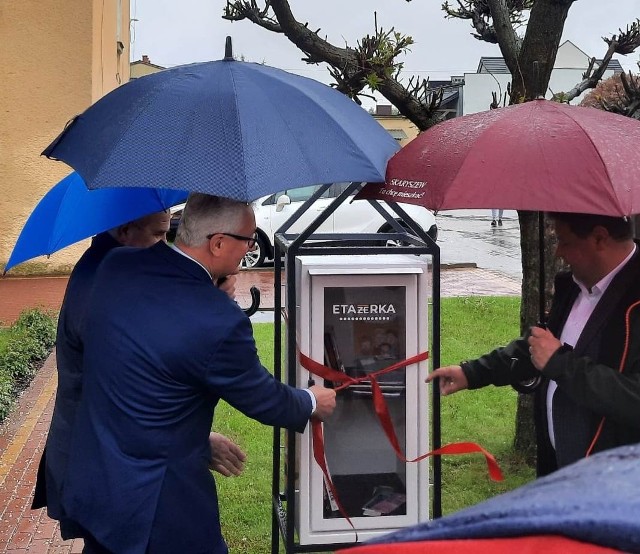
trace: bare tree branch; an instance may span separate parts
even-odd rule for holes
[[[448,18],[453,18],[470,20],[476,33],[471,33],[474,37],[485,42],[494,43],[499,43],[499,39],[492,19],[490,4],[489,0],[456,0],[458,5],[457,9],[452,8],[447,0],[442,4],[442,8]],[[536,0],[505,0],[505,6],[512,29],[516,30],[524,25],[526,18],[522,12],[530,10]]]
[[[554,99],[563,101],[568,103],[588,89],[594,88],[602,78],[615,51],[616,43],[610,43],[609,47],[604,57],[602,62],[594,72],[593,68],[595,64],[595,58],[591,58],[587,70],[583,76],[583,80],[575,86],[569,91],[560,95],[554,94]]]
[[[626,31],[619,29],[620,33],[619,35],[613,35],[610,40],[603,36],[603,40],[610,45],[614,42],[617,43],[615,51],[617,54],[626,55],[634,52],[640,45],[640,19],[636,19],[631,25],[627,25]]]
[[[457,9],[452,8],[447,0],[442,4],[442,8],[448,18],[466,19],[471,21],[476,33],[471,33],[475,38],[489,43],[497,43],[498,41],[494,28],[490,21],[491,17],[491,13],[486,0],[475,1],[469,0],[462,1],[457,0],[458,5]]]
[[[270,4],[270,0],[265,0],[265,7],[262,9],[259,8],[255,0],[238,0],[234,1],[228,1],[223,11],[223,19],[231,21],[240,21],[246,19],[261,27],[273,32],[279,33],[283,32],[276,19],[269,14]]]
[[[489,7],[494,24],[494,29],[506,64],[512,75],[517,75],[518,69],[518,58],[522,41],[517,35],[513,26],[512,19],[512,15],[507,0],[486,0]]]
[[[374,33],[359,40],[355,47],[339,48],[319,36],[319,31],[311,31],[307,24],[302,24],[295,19],[287,0],[268,0],[261,9],[255,0],[228,0],[222,17],[235,21],[247,19],[266,29],[282,33],[305,54],[304,61],[309,64],[326,63],[330,66],[329,70],[337,89],[360,103],[360,96],[371,96],[361,92],[366,88],[377,91],[398,108],[399,112],[413,122],[419,129],[424,130],[438,121],[437,110],[443,93],[436,93],[428,86],[428,80],[412,79],[406,87],[399,80],[399,73],[403,63],[396,61],[397,57],[406,52],[413,42],[412,38],[391,29],[386,31],[379,28],[376,21]]]

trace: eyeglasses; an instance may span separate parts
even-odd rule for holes
[[[213,233],[206,236],[209,241],[214,235],[219,234],[233,238],[242,241],[246,241],[249,249],[253,249],[257,243],[258,239],[258,235],[256,231],[251,237],[249,237],[235,234],[231,233],[220,232],[218,233]]]

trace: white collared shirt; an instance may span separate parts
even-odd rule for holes
[[[561,343],[574,347],[602,296],[614,278],[628,262],[636,251],[636,245],[623,261],[597,283],[590,290],[574,277],[574,281],[578,286],[580,291],[572,307],[559,339]],[[551,443],[555,447],[555,438],[553,426],[552,400],[557,387],[556,381],[550,380],[546,397],[548,431]]]

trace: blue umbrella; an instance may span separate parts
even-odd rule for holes
[[[76,242],[148,214],[162,210],[185,201],[188,194],[184,191],[132,187],[112,189],[88,190],[82,178],[75,171],[55,185],[39,202],[28,219],[21,232],[3,272],[18,264],[38,256],[51,254]]]
[[[89,188],[133,186],[185,189],[247,201],[285,189],[323,183],[347,181],[384,181],[386,162],[399,148],[395,140],[371,115],[341,93],[319,82],[264,65],[233,60],[229,52],[224,60],[179,66],[137,79],[115,89],[74,119],[63,132],[43,153],[50,158],[64,161],[82,175]]]

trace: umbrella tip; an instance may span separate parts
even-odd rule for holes
[[[232,40],[231,36],[227,36],[226,38],[225,47],[225,55],[224,60],[227,61],[232,61],[234,60],[233,56],[232,47]]]

